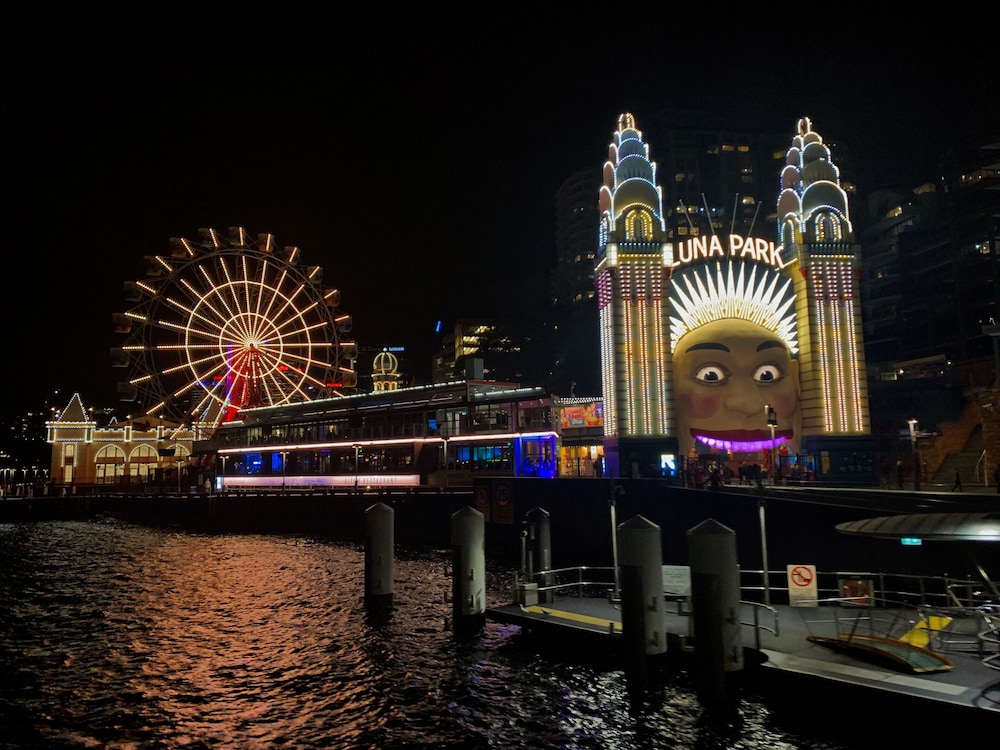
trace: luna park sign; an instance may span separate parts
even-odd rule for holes
[[[678,245],[675,260],[678,265],[687,265],[713,259],[733,259],[746,260],[769,265],[777,269],[783,268],[780,249],[775,243],[759,238],[730,234],[726,243],[717,235],[689,238]]]

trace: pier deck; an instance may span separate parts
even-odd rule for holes
[[[948,649],[943,653],[951,667],[945,670],[914,673],[881,659],[864,657],[860,650],[833,649],[809,639],[818,635],[837,637],[850,613],[831,612],[831,607],[796,607],[780,604],[764,610],[743,602],[741,616],[744,649],[756,657],[745,660],[745,672],[754,669],[764,670],[768,677],[791,676],[837,682],[841,684],[970,710],[985,716],[994,715],[1000,727],[1000,652],[995,644],[991,653],[972,648]],[[488,609],[486,615],[490,620],[518,625],[529,631],[555,635],[573,633],[600,639],[622,640],[621,605],[602,597],[556,596],[550,601],[527,605],[516,603]],[[667,619],[668,649],[692,652],[697,648],[693,632],[693,619],[679,602],[668,602]],[[760,627],[753,626],[756,613]],[[879,614],[893,616],[883,610]]]

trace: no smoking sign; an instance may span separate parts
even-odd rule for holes
[[[818,606],[817,595],[816,569],[814,565],[788,565],[786,569],[787,573],[789,596],[789,602],[791,606]]]

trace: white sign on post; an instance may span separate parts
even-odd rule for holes
[[[689,566],[673,565],[662,565],[662,573],[664,593],[669,598],[686,598],[691,596],[691,579]]]
[[[800,565],[787,565],[787,574],[790,605],[794,607],[818,607],[818,589],[816,579],[816,569],[814,565]]]

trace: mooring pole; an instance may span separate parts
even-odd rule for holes
[[[453,554],[452,577],[453,631],[457,634],[467,634],[478,632],[485,625],[486,595],[485,570],[485,528],[484,513],[467,506],[452,514],[451,538]]]
[[[758,501],[759,521],[761,541],[763,576],[764,603],[769,607],[771,603],[769,581],[769,568],[767,544],[766,527],[765,501]]]
[[[744,661],[740,604],[739,568],[735,532],[712,519],[708,519],[688,532],[692,582],[692,606],[695,642],[695,675],[699,698],[707,707],[716,707],[732,702],[733,694],[728,676],[733,672],[742,670]]]
[[[365,600],[367,606],[392,604],[394,589],[394,510],[383,503],[376,503],[365,511]]]

